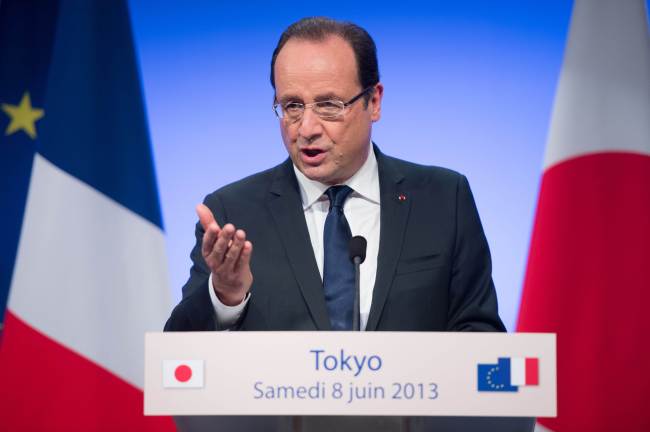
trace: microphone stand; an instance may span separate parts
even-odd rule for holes
[[[355,292],[353,314],[352,331],[360,331],[360,265],[363,259],[359,256],[354,256],[353,260],[355,271]]]

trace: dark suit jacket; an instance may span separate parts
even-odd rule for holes
[[[422,166],[385,156],[375,147],[381,192],[380,241],[376,281],[366,330],[371,331],[506,331],[497,313],[497,299],[491,276],[491,261],[487,243],[467,180],[464,176],[443,168]],[[244,230],[254,246],[251,266],[254,279],[249,303],[236,328],[240,330],[329,330],[330,326],[321,280],[305,221],[299,189],[290,159],[280,165],[224,187],[207,196],[204,202],[212,211],[221,226],[229,222]],[[209,271],[200,252],[204,229],[197,223],[195,246],[191,254],[193,264],[188,282],[183,288],[183,299],[175,308],[165,326],[166,331],[218,330],[208,289]]]

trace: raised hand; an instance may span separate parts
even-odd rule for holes
[[[221,302],[226,305],[233,306],[241,303],[250,289],[253,281],[253,277],[250,268],[250,261],[253,247],[251,242],[246,240],[246,233],[242,230],[229,223],[222,228],[218,224],[209,208],[202,204],[198,204],[196,210],[200,222],[205,232],[202,243],[202,255],[212,274],[212,288]]]

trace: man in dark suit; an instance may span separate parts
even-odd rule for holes
[[[224,187],[207,196],[197,210],[199,216],[190,279],[183,288],[183,297],[164,327],[168,331],[241,330],[352,330],[354,275],[346,250],[351,235],[362,235],[368,240],[367,257],[360,270],[360,329],[370,331],[506,331],[498,315],[489,250],[466,177],[448,169],[418,165],[386,156],[371,141],[372,123],[380,119],[383,87],[379,80],[375,45],[368,33],[356,25],[322,18],[308,18],[291,25],[282,35],[272,57],[271,82],[275,90],[275,109],[289,159],[280,165]],[[532,420],[423,418],[409,422],[388,418],[303,418],[303,430],[489,430],[510,431],[531,430]],[[222,427],[272,430],[301,429],[288,418],[217,418]],[[188,428],[204,428],[216,419],[185,418],[178,421]]]
[[[232,329],[241,330],[317,330],[350,329],[352,285],[344,261],[337,261],[344,252],[327,243],[337,222],[351,235],[362,234],[368,239],[368,258],[361,268],[361,328],[367,330],[439,331],[505,331],[498,314],[489,251],[466,178],[448,169],[421,166],[385,156],[371,142],[371,126],[380,118],[383,87],[379,80],[375,45],[370,36],[357,25],[320,18],[299,20],[284,32],[272,57],[271,81],[276,93],[276,110],[283,140],[290,157],[281,165],[222,188],[208,196],[197,208],[200,222],[197,226],[191,277],[183,289],[183,298],[165,325],[167,331]],[[331,215],[333,199],[328,189],[336,185],[350,186],[340,207],[344,215]]]
[[[366,330],[441,331],[503,331],[503,326],[497,315],[496,298],[490,274],[491,267],[488,249],[467,182],[463,176],[445,169],[419,166],[385,156],[375,147],[381,193],[381,229],[376,281]],[[299,191],[292,164],[289,160],[279,166],[218,190],[206,198],[205,204],[216,218],[228,224],[237,223],[255,245],[255,257],[249,266],[254,279],[247,307],[235,327],[242,330],[329,330],[330,326],[321,279],[308,234]],[[208,286],[210,270],[203,257],[201,244],[206,235],[202,224],[197,224],[197,244],[192,253],[193,265],[189,282],[184,287],[182,300],[167,323],[166,330],[213,330],[218,328]],[[240,263],[241,271],[248,270]]]

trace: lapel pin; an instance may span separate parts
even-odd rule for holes
[[[398,198],[398,201],[403,202],[405,202],[407,198],[405,194],[401,193],[400,193],[397,198]]]

